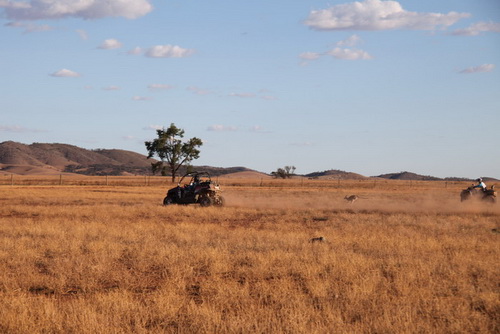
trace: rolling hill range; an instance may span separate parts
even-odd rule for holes
[[[90,150],[67,144],[58,144],[34,143],[29,145],[10,141],[0,143],[0,173],[27,175],[46,175],[66,173],[74,173],[88,175],[151,175],[151,163],[157,160],[149,159],[144,155],[135,152],[117,149],[104,149]],[[248,173],[253,172],[257,174],[267,175],[244,167],[237,167],[223,168],[207,166],[198,166],[197,168],[208,171],[214,176],[237,173]],[[184,173],[185,169],[179,172]]]
[[[119,150],[89,150],[66,144],[51,144],[35,143],[28,145],[10,141],[0,143],[0,161],[3,171],[18,174],[51,174],[65,172],[70,173],[93,174],[104,174],[113,175],[126,173],[143,174],[147,172],[150,168],[150,163],[145,156],[134,152]]]
[[[151,163],[155,159],[149,159],[144,155],[131,151],[116,149],[102,149],[90,150],[67,144],[53,143],[40,143],[26,144],[10,141],[0,143],[0,174],[39,175],[50,175],[72,173],[87,175],[151,175]],[[228,167],[194,166],[195,169],[208,171],[213,177],[222,175],[243,178],[254,177],[269,177],[271,175],[243,167]],[[297,175],[294,177],[304,177],[316,179],[362,180],[369,177],[354,173],[332,169],[321,172],[316,172],[304,175]],[[470,181],[464,178],[451,178],[442,179],[431,176],[424,176],[409,172],[399,172],[371,177],[396,180],[416,180],[431,181],[435,180]],[[499,181],[493,178],[483,178],[487,181]],[[185,173],[186,168],[180,169],[180,174]]]

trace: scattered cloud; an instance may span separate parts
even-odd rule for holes
[[[256,94],[252,93],[231,93],[228,95],[232,97],[247,98],[255,98],[256,96]]]
[[[343,40],[336,43],[336,45],[340,47],[345,46],[351,47],[355,46],[361,42],[362,40],[358,35],[354,34]]]
[[[460,71],[459,73],[466,74],[478,73],[485,72],[490,72],[494,70],[495,66],[494,64],[483,64],[483,65],[472,67],[467,68]]]
[[[115,39],[107,39],[101,43],[98,47],[98,49],[108,50],[113,49],[117,49],[122,47],[123,46],[122,43]]]
[[[62,69],[60,70],[55,72],[51,74],[50,75],[50,76],[57,77],[79,77],[82,75],[78,73],[67,69]]]
[[[118,86],[110,85],[112,86],[104,87],[103,90],[112,91],[120,90],[122,89]]]
[[[357,35],[351,35],[351,36],[343,40],[336,43],[336,47],[328,51],[324,52],[305,52],[299,55],[299,58],[302,60],[301,65],[307,65],[309,61],[316,60],[323,56],[328,55],[334,57],[335,59],[350,60],[368,60],[373,58],[369,53],[365,51],[360,49],[350,48],[343,48],[343,46],[347,46],[352,47],[358,44],[363,40]]]
[[[69,18],[73,17],[87,19],[97,19],[107,17],[124,17],[130,19],[135,19],[145,15],[150,12],[153,8],[149,0],[112,0],[102,1],[82,0],[78,1],[58,0],[32,0],[28,1],[4,0],[0,0],[0,8],[4,8],[5,15],[8,19],[15,20],[39,20]]]
[[[447,14],[435,13],[426,13],[412,12],[404,10],[399,2],[395,1],[366,0],[362,2],[355,2],[337,5],[321,10],[315,10],[311,11],[304,24],[315,30],[367,30],[365,31],[404,29],[407,30],[432,30],[439,26],[446,27],[450,26],[461,19],[471,16],[467,13],[463,13],[451,12]]]
[[[274,96],[270,95],[265,95],[261,96],[261,99],[268,100],[266,101],[271,101],[278,100],[278,98]]]
[[[137,137],[130,135],[125,135],[127,136],[122,136],[122,139],[127,140],[135,140]]]
[[[55,29],[54,27],[45,24],[41,25],[40,25],[32,23],[27,23],[21,22],[15,21],[17,22],[10,22],[5,24],[4,26],[8,27],[24,29],[23,33],[42,32],[47,31],[51,31]]]
[[[169,90],[173,88],[173,86],[172,85],[164,84],[151,84],[147,87],[151,90]]]
[[[194,53],[194,49],[189,49],[183,48],[179,46],[165,45],[158,45],[150,48],[145,52],[145,56],[155,58],[184,58],[189,56]]]
[[[260,133],[270,133],[270,131],[264,129],[262,126],[258,125],[255,125],[251,127],[249,131],[251,132]]]
[[[194,94],[201,95],[205,95],[212,94],[213,92],[209,90],[203,89],[196,86],[190,86],[186,88],[189,91],[193,92]]]
[[[322,55],[321,53],[313,52],[304,52],[299,55],[299,59],[300,58],[304,60],[315,60],[321,57]]]
[[[351,49],[337,47],[327,52],[326,54],[330,55],[337,59],[352,60],[366,60],[373,59],[373,57],[365,51],[357,49]]]
[[[86,31],[81,29],[77,29],[79,30],[76,30],[77,34],[79,35],[82,40],[88,40],[88,35]]]
[[[279,99],[275,96],[270,94],[272,93],[270,90],[266,89],[260,89],[258,93],[259,93],[261,99],[270,101],[277,100]]]
[[[467,28],[454,30],[451,35],[464,36],[476,36],[483,32],[493,32],[500,33],[500,23],[488,22],[480,22],[473,24]]]
[[[33,129],[32,129],[17,125],[0,125],[0,132],[20,133],[35,132],[33,133],[40,132],[44,132],[43,130]]]
[[[163,129],[163,126],[157,125],[149,125],[145,127],[143,127],[143,130],[158,130]]]
[[[142,48],[138,47],[136,47],[132,49],[127,52],[127,54],[132,55],[139,55],[143,53],[143,52]]]
[[[234,131],[238,130],[238,128],[234,126],[230,126],[220,125],[216,124],[218,125],[212,125],[207,128],[208,131],[223,132]]]
[[[137,101],[147,101],[152,99],[151,97],[141,96],[136,96],[132,97],[132,100]]]

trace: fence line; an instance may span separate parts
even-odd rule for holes
[[[299,178],[291,179],[255,178],[234,178],[221,176],[211,178],[223,186],[230,187],[255,187],[286,188],[291,187],[336,188],[341,189],[358,188],[372,189],[392,187],[400,189],[427,189],[431,188],[442,189],[454,189],[463,188],[469,185],[467,181],[426,181],[404,180],[392,180],[372,178],[356,180],[332,179],[311,179]],[[85,176],[60,174],[56,175],[24,175],[6,174],[0,177],[0,186],[132,186],[151,187],[158,186],[171,187],[176,185],[171,183],[171,177],[153,176]]]

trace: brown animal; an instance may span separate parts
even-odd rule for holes
[[[360,198],[356,195],[351,195],[349,196],[345,196],[344,198],[347,202],[352,203],[359,199]]]

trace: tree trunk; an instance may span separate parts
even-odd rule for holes
[[[177,172],[174,164],[170,164],[170,167],[172,178],[171,182],[174,183],[175,183],[176,173]]]

